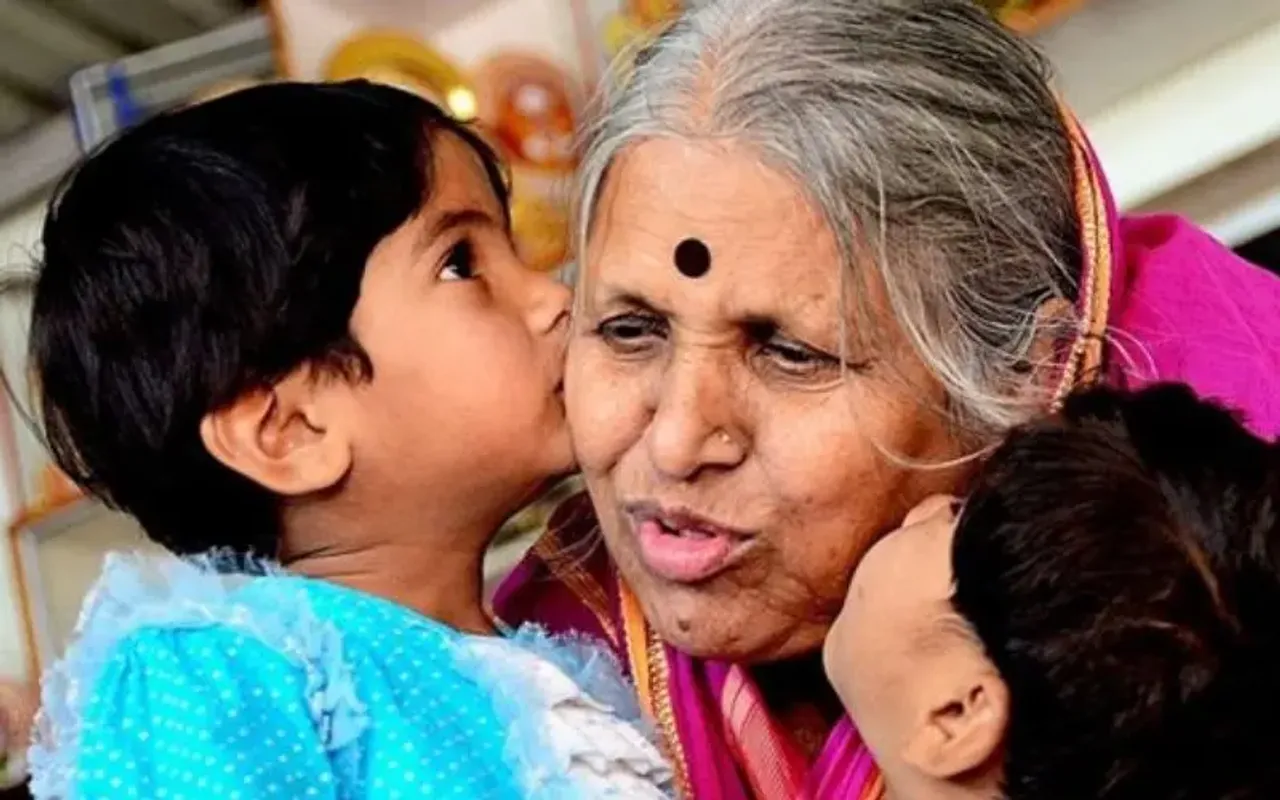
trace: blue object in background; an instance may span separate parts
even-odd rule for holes
[[[142,113],[134,99],[129,84],[129,80],[123,69],[117,64],[112,64],[106,68],[106,88],[111,101],[116,125],[118,129],[127,128],[142,120]]]

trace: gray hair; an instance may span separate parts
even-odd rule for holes
[[[1038,366],[1030,363],[1033,345],[1049,333],[1046,324],[1075,325],[1072,319],[1047,322],[1036,312],[1051,298],[1074,300],[1081,267],[1072,189],[1070,144],[1049,81],[1048,63],[1032,46],[1007,32],[971,0],[706,0],[695,5],[624,70],[587,133],[577,215],[579,252],[583,254],[609,167],[628,145],[654,137],[729,139],[753,147],[767,164],[791,176],[828,222],[850,276],[866,269],[884,288],[895,321],[947,392],[949,414],[964,430],[985,436],[1026,420],[1040,404],[1027,395]],[[847,287],[872,285],[870,281],[844,279]]]

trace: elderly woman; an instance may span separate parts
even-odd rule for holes
[[[590,137],[581,190],[583,246],[576,333],[570,346],[565,396],[590,501],[569,502],[496,600],[500,617],[596,634],[615,646],[658,724],[687,796],[699,798],[855,798],[880,792],[874,766],[819,671],[819,647],[841,605],[850,572],[871,544],[928,493],[962,492],[972,466],[1010,426],[1051,410],[1066,391],[1092,380],[1128,388],[1157,380],[1183,381],[1238,408],[1257,433],[1280,433],[1280,284],[1177,218],[1118,218],[1088,145],[1071,117],[1057,105],[1043,59],[965,0],[715,0],[697,5],[644,54]]]

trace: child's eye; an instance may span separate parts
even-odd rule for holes
[[[473,247],[470,241],[464,239],[453,246],[447,255],[438,273],[439,279],[443,281],[450,281],[469,280],[475,277]]]

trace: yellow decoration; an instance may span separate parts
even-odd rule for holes
[[[603,26],[602,37],[605,51],[609,58],[615,57],[631,46],[645,43],[651,35],[647,30],[630,17],[619,14],[610,17]]]
[[[527,192],[518,193],[513,197],[511,206],[512,228],[516,235],[517,250],[522,260],[530,267],[539,271],[549,271],[559,268],[567,258],[569,250],[569,219],[564,207],[547,198]]]
[[[474,91],[463,73],[446,58],[415,38],[396,32],[368,31],[356,35],[337,48],[329,59],[323,75],[328,80],[338,81],[362,78],[396,86],[422,95],[448,109],[457,119],[470,120],[474,118],[477,105]]]
[[[1031,34],[1050,26],[1076,11],[1085,4],[1085,0],[978,0],[980,4],[993,14],[998,19],[1013,30],[1023,34]]]
[[[677,17],[684,7],[682,0],[625,0],[619,4],[617,13],[610,15],[603,24],[600,33],[605,54],[611,62],[624,53],[643,48]],[[630,65],[616,65],[625,80]]]
[[[650,28],[663,25],[675,18],[682,10],[683,4],[682,0],[626,0],[625,5],[625,14],[640,24]]]
[[[466,120],[471,120],[475,118],[478,112],[478,104],[476,96],[472,90],[462,87],[456,87],[449,91],[445,98],[445,105],[456,118]]]
[[[569,185],[577,160],[574,142],[579,96],[578,87],[560,67],[541,56],[510,52],[493,55],[475,69],[479,117],[490,137],[509,164],[512,181],[512,228],[519,254],[529,267],[546,272],[562,267],[569,250]]]

